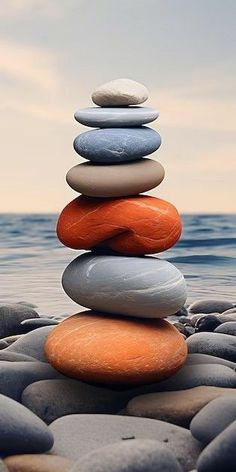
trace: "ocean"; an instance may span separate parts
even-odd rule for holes
[[[45,315],[70,315],[79,311],[78,306],[67,297],[61,286],[61,274],[70,261],[84,251],[76,251],[63,247],[56,238],[55,229],[57,215],[47,214],[1,214],[0,219],[0,284],[1,290],[0,303],[26,301],[37,305],[39,313]],[[217,298],[236,302],[236,215],[202,215],[182,215],[183,225],[183,232],[180,240],[173,248],[157,256],[166,259],[178,267],[184,275],[187,283],[188,295],[188,303],[194,300],[202,298]]]

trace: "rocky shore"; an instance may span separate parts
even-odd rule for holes
[[[236,307],[235,303],[221,300],[202,300],[185,307],[168,320],[171,324],[175,324],[186,340],[189,352],[184,366],[170,378],[156,383],[127,387],[89,383],[63,375],[48,363],[44,350],[44,345],[48,335],[62,321],[50,314],[48,318],[39,316],[36,307],[25,302],[16,304],[0,305],[0,398],[1,470],[10,472],[115,471],[182,471],[215,472],[220,471],[235,472],[236,418]]]
[[[63,289],[73,301],[88,310],[60,317],[40,315],[36,307],[26,302],[0,305],[0,432],[1,470],[11,472],[220,472],[235,472],[236,452],[236,329],[236,303],[222,300],[201,300],[186,306],[187,292],[184,276],[172,263],[156,256],[175,245],[181,236],[182,224],[180,215],[173,204],[156,197],[139,194],[162,184],[165,171],[160,163],[145,157],[160,148],[161,138],[156,131],[144,125],[156,119],[159,113],[151,108],[138,106],[148,98],[147,87],[128,79],[119,79],[103,85],[93,92],[92,99],[97,106],[78,110],[74,118],[83,125],[99,128],[84,132],[74,139],[74,150],[88,161],[74,167],[67,173],[67,182],[77,192],[82,193],[62,210],[57,223],[57,235],[62,244],[73,249],[88,251],[77,257],[65,268],[62,278]]]

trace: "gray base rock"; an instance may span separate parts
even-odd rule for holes
[[[162,472],[166,471],[171,472],[182,472],[182,469],[170,449],[160,442],[146,439],[144,440],[133,439],[131,440],[115,443],[105,447],[96,450],[85,456],[75,464],[70,472],[154,472]]]
[[[7,350],[3,350],[1,351],[0,352],[0,361],[20,362],[35,362],[36,360],[35,358],[22,354],[16,352],[12,352]]]
[[[164,381],[158,383],[142,386],[131,390],[132,393],[132,397],[146,393],[151,393],[163,391],[172,391],[183,390],[200,386],[211,386],[227,388],[236,388],[236,372],[232,369],[223,365],[211,364],[197,364],[195,365],[186,365],[170,378]]]
[[[51,326],[59,324],[60,323],[56,320],[49,318],[39,318],[37,319],[27,319],[21,322],[22,331],[25,333],[27,333],[33,330],[46,326]]]
[[[61,377],[63,376],[60,374],[48,364],[39,362],[16,362],[0,361],[0,393],[16,400],[20,401],[21,396],[24,389],[30,384],[39,380],[45,379],[49,379]]]
[[[190,431],[180,427],[156,420],[123,416],[105,415],[69,415],[56,420],[50,426],[55,442],[51,453],[56,454],[60,454],[73,460],[77,460],[92,451],[116,442],[127,441],[130,439],[148,439],[157,440],[167,445],[182,466],[184,471],[188,472],[194,467],[201,448],[199,443],[192,438]]]
[[[203,364],[213,364],[224,365],[224,366],[232,368],[234,370],[236,370],[236,363],[227,360],[222,358],[205,354],[202,354],[194,353],[192,354],[188,354],[186,361],[186,365]]]
[[[0,306],[0,338],[2,338],[22,332],[20,325],[21,321],[22,321],[28,318],[38,318],[39,316],[37,312],[32,308],[28,306],[18,303],[14,304],[6,304]]]
[[[168,392],[162,392],[143,395],[133,398],[128,404],[126,408],[126,414],[133,416],[140,417],[152,418],[179,425],[188,428],[191,420],[204,406],[216,398],[225,395],[235,394],[235,389],[206,386],[200,386],[190,389]]]
[[[206,405],[193,419],[190,426],[191,432],[193,436],[203,444],[208,444],[226,428],[234,421],[236,420],[236,391],[230,395],[225,395],[215,399]]]
[[[39,328],[29,333],[25,334],[22,338],[18,340],[12,345],[5,350],[5,352],[16,352],[21,354],[28,355],[42,362],[48,362],[44,353],[44,344],[46,339],[48,335],[55,326],[47,326],[45,327]]]
[[[236,450],[235,446],[236,442],[236,421],[235,421],[229,426],[220,434],[205,448],[201,454],[197,463],[197,472],[235,472],[236,454]]]
[[[117,413],[127,402],[125,392],[121,392],[84,383],[77,380],[65,379],[56,379],[52,380],[45,380],[36,382],[28,386],[24,391],[22,395],[22,403],[40,417],[44,421],[48,424],[60,417],[71,414],[92,413]]]
[[[216,333],[228,334],[229,335],[236,336],[236,321],[230,321],[232,322],[227,322],[222,324],[218,327],[215,330]]]
[[[53,437],[52,433],[49,429],[43,422],[43,421],[22,405],[7,397],[0,395],[0,435],[1,439],[0,444],[0,453],[2,457],[10,454],[46,452],[53,446]]]
[[[220,357],[235,362],[236,360],[236,340],[235,336],[230,336],[225,334],[215,333],[204,333],[198,333],[193,335],[187,339],[189,353],[201,353],[208,354],[213,356]]]

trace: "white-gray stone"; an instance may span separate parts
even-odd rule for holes
[[[77,303],[93,310],[116,314],[150,318],[163,318],[176,312],[183,306],[186,300],[186,288],[184,278],[178,269],[167,261],[152,257],[127,257],[86,253],[72,261],[65,270],[62,279],[63,287],[68,296]]]
[[[92,99],[95,104],[101,106],[121,106],[136,105],[140,104],[144,102],[148,99],[149,94],[147,88],[143,85],[133,80],[124,78],[119,78],[106,83],[96,88],[92,95]]]

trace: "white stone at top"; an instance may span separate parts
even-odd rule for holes
[[[147,88],[143,85],[135,81],[128,79],[121,78],[106,83],[102,85],[95,90],[92,95],[92,99],[95,104],[101,106],[120,106],[137,105],[142,103],[146,101],[149,95]]]

